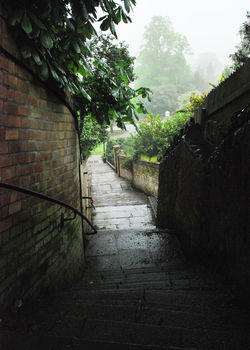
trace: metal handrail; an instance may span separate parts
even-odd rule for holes
[[[90,234],[95,234],[98,232],[97,231],[90,221],[89,221],[87,217],[82,214],[79,210],[71,206],[64,202],[53,198],[35,191],[30,190],[19,186],[13,185],[8,183],[0,182],[0,187],[6,188],[12,190],[27,194],[41,199],[46,200],[64,207],[73,211],[75,215],[72,219],[76,218],[76,214],[82,217],[90,226],[93,230],[95,232],[91,233],[87,233]],[[70,219],[66,219],[62,218],[63,222]]]

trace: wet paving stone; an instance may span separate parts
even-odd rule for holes
[[[183,254],[177,238],[171,230],[157,230],[154,226],[145,196],[121,185],[125,183],[109,168],[104,167],[100,158],[95,156],[90,161],[95,189],[93,196],[97,206],[93,218],[96,224],[105,223],[105,229],[99,230],[96,235],[85,237],[85,252],[87,266],[81,279],[70,287],[36,300],[24,306],[21,311],[10,316],[0,315],[0,349],[7,350],[86,350],[201,350],[250,350],[250,335],[249,330],[250,318],[249,311],[238,295],[232,293],[231,285],[224,283],[220,276],[188,261]],[[108,188],[121,192],[108,193]]]
[[[149,208],[147,196],[140,192],[132,188],[129,182],[119,177],[108,165],[104,163],[99,155],[90,156],[88,163],[89,172],[91,175],[91,194],[93,198],[96,209],[93,215],[93,222],[97,229],[98,230],[122,230],[127,228],[130,229],[150,229],[155,227],[150,207]]]

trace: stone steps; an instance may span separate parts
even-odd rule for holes
[[[249,329],[250,319],[248,311],[235,299],[230,287],[220,281],[219,277],[186,261],[173,237],[165,235],[168,240],[168,261],[157,263],[132,264],[130,268],[113,268],[109,265],[104,269],[99,263],[86,270],[83,278],[71,287],[57,294],[48,296],[26,306],[23,311],[14,315],[8,319],[4,317],[0,329],[0,349],[7,350],[17,350],[21,349],[36,350],[54,349],[89,350],[95,349],[138,350],[199,350],[203,349],[220,350],[245,350],[250,348],[250,336]],[[130,246],[132,256],[136,250],[138,239],[145,239],[142,243],[150,246],[151,242],[164,245],[162,238],[149,235],[150,242],[141,233],[135,232],[134,242],[129,239],[134,237],[130,231],[127,237],[123,231],[120,236],[111,232],[109,237],[99,236],[103,244],[118,247],[116,254],[119,256],[123,241],[127,250]],[[92,252],[98,250],[92,245]],[[89,247],[97,240],[95,237]],[[116,241],[112,242],[111,238],[116,237]]]

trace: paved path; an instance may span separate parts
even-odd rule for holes
[[[137,191],[131,187],[130,183],[120,177],[114,172],[112,168],[103,162],[100,155],[92,155],[88,161],[88,168],[91,179],[91,194],[93,198],[96,209],[92,220],[98,231],[103,230],[112,230],[137,229],[141,230],[154,228],[154,225],[151,210],[148,204],[147,197],[142,193]]]
[[[223,282],[221,277],[187,261],[174,234],[167,230],[162,231],[154,228],[151,215],[144,195],[132,190],[129,184],[120,178],[106,165],[102,163],[100,157],[96,156],[89,159],[89,166],[92,171],[92,195],[97,206],[94,222],[99,229],[97,234],[86,237],[86,248],[87,266],[83,278],[68,288],[29,303],[26,301],[19,312],[2,314],[0,318],[0,349],[9,350],[107,350],[245,350],[250,349],[250,335],[249,331],[250,317],[245,301],[241,299],[239,295],[232,293],[231,286]]]

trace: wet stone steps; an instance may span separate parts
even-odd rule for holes
[[[141,193],[138,197],[125,180],[120,180],[99,158],[93,157],[91,164],[93,195],[97,200],[96,221],[107,229],[85,239],[87,267],[81,280],[70,287],[59,292],[42,297],[24,305],[19,312],[0,315],[0,349],[8,350],[128,350],[250,350],[249,312],[245,304],[230,285],[224,282],[220,276],[186,260],[179,243],[173,231],[155,229],[147,206],[146,199]],[[150,221],[140,219],[141,225],[138,229],[136,219],[147,214]],[[133,227],[130,219],[128,227],[124,227],[125,220],[134,217]],[[137,201],[135,210],[128,200]],[[121,219],[120,223],[112,219]]]

